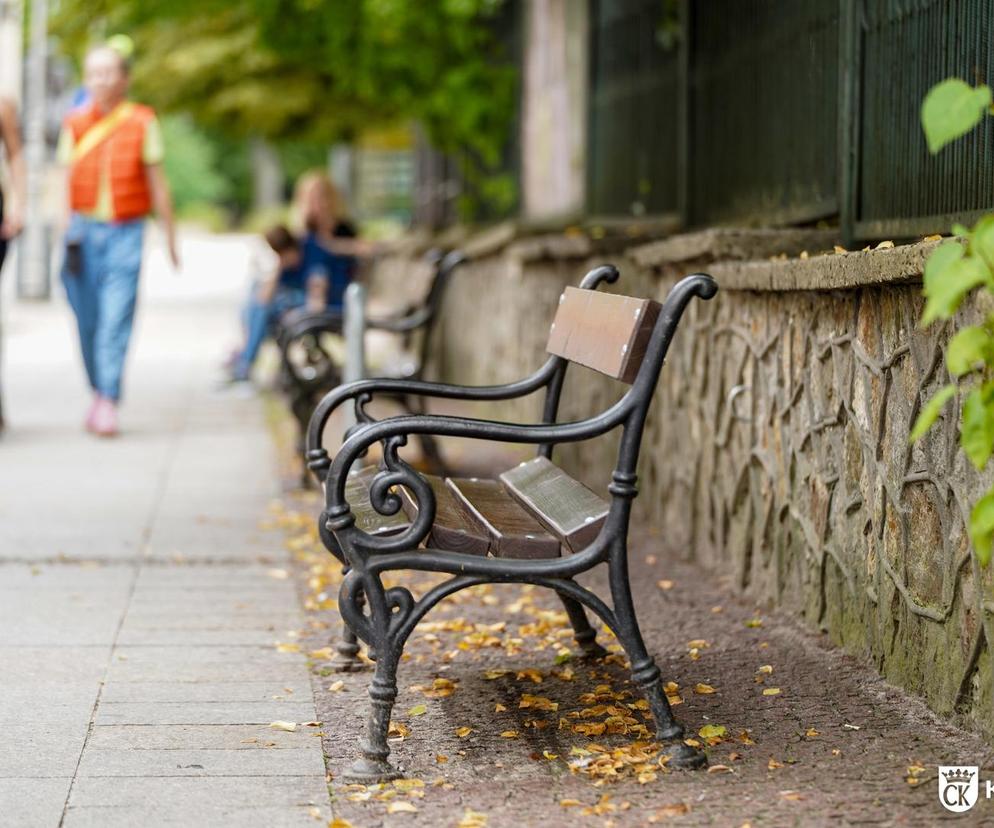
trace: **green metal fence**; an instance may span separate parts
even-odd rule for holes
[[[590,211],[596,215],[656,215],[679,210],[678,169],[679,23],[659,0],[594,0],[591,7],[591,89],[590,94],[588,190]]]
[[[775,225],[821,220],[838,221],[847,235],[857,238],[892,237],[947,231],[951,222],[994,207],[994,132],[988,119],[980,129],[934,156],[928,154],[918,119],[922,98],[933,84],[953,74],[974,81],[994,82],[994,0],[592,0],[590,126],[588,173],[589,212],[628,215],[678,213],[687,224],[732,223]]]

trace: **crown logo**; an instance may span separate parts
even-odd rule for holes
[[[961,783],[968,784],[974,775],[974,773],[964,768],[956,768],[943,774],[948,784],[956,784]]]

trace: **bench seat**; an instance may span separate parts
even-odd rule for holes
[[[473,555],[506,558],[554,558],[561,554],[580,551],[596,537],[608,513],[608,503],[546,458],[538,457],[501,474],[497,480],[476,478],[444,478],[423,474],[435,497],[436,516],[425,544],[433,548]],[[368,490],[378,469],[367,467],[349,475],[345,495],[355,516],[357,527],[372,535],[394,534],[408,527],[417,515],[417,504],[407,488],[400,488],[404,512],[389,516],[381,515],[372,508]]]

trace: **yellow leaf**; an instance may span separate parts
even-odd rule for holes
[[[697,648],[699,649],[708,648],[712,645],[706,640],[700,639],[696,639],[688,642],[688,648]]]
[[[495,706],[494,712],[497,713],[504,712],[508,709],[502,704],[498,703]]]
[[[709,724],[700,728],[699,734],[703,739],[721,738],[728,734],[725,726]]]
[[[487,815],[477,812],[475,812],[470,809],[466,809],[462,818],[458,824],[458,828],[485,828],[488,819]]]
[[[819,736],[820,732],[814,728],[809,728],[804,735],[808,738],[815,738]]]
[[[762,618],[754,618],[745,622],[745,626],[751,628],[757,628],[762,627],[763,623]]]
[[[287,653],[296,653],[300,652],[300,645],[297,643],[277,643],[276,648],[278,652]]]
[[[328,824],[328,828],[353,828],[352,824],[349,821],[342,818],[335,818]]]
[[[833,248],[835,254],[843,254],[848,252],[845,248],[841,246],[836,244]]]
[[[783,764],[771,756],[768,763],[768,769],[771,770],[782,768]]]
[[[875,248],[877,250],[887,249],[891,249],[895,247],[894,242],[890,240],[881,241]]]
[[[547,750],[543,750],[543,754],[544,758],[550,761],[557,759],[560,756]]]
[[[502,738],[515,739],[519,737],[519,732],[514,730],[510,730],[506,731],[503,731],[500,735]]]
[[[439,754],[435,758],[436,763],[441,764],[448,762],[448,756]]]
[[[774,668],[770,665],[763,665],[758,668],[757,673],[764,674],[772,674]]]
[[[708,768],[708,773],[734,773],[733,769],[730,766],[722,764],[718,764],[712,765]]]
[[[387,814],[402,813],[417,813],[418,811],[417,807],[411,803],[406,801],[395,801],[389,803],[387,807]]]
[[[270,728],[288,732],[295,732],[297,728],[297,723],[285,721],[274,721],[269,726]]]
[[[715,693],[716,691],[714,687],[710,685],[702,683],[698,683],[695,687],[695,691],[697,694],[706,695]]]
[[[404,724],[392,721],[389,723],[388,736],[404,738],[410,734],[410,730]]]
[[[456,735],[460,738],[464,738],[471,734],[474,730],[473,728],[466,726],[462,726],[455,730]]]
[[[780,796],[785,800],[792,801],[799,801],[804,799],[803,795],[800,792],[792,790],[786,790],[780,792]],[[893,243],[890,244],[893,246]]]
[[[331,647],[324,647],[310,652],[308,657],[318,660],[328,660],[333,659],[334,655]]]
[[[662,590],[667,591],[673,588],[674,584],[673,580],[661,580],[657,582],[657,586]]]
[[[408,710],[408,715],[414,716],[423,715],[427,710],[426,705],[420,704],[415,706]]]
[[[344,680],[337,680],[328,686],[328,690],[331,692],[339,692],[343,690],[344,686]]]
[[[562,799],[559,803],[561,807],[567,808],[568,807],[574,807],[578,806],[582,804],[579,800],[571,799]]]
[[[779,695],[781,692],[780,688],[765,688],[762,694],[765,696],[772,696]]]
[[[517,671],[516,678],[519,680],[527,679],[535,683],[542,683],[543,679],[541,672],[539,670],[532,668],[528,668],[526,669]]]
[[[940,241],[943,237],[939,234],[928,235],[923,237],[922,241],[927,242]]]

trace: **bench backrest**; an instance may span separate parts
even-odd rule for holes
[[[649,344],[661,307],[659,303],[649,299],[642,299],[599,292],[595,290],[567,287],[562,295],[550,332],[547,347],[549,353],[600,372],[629,384],[634,382]]]

